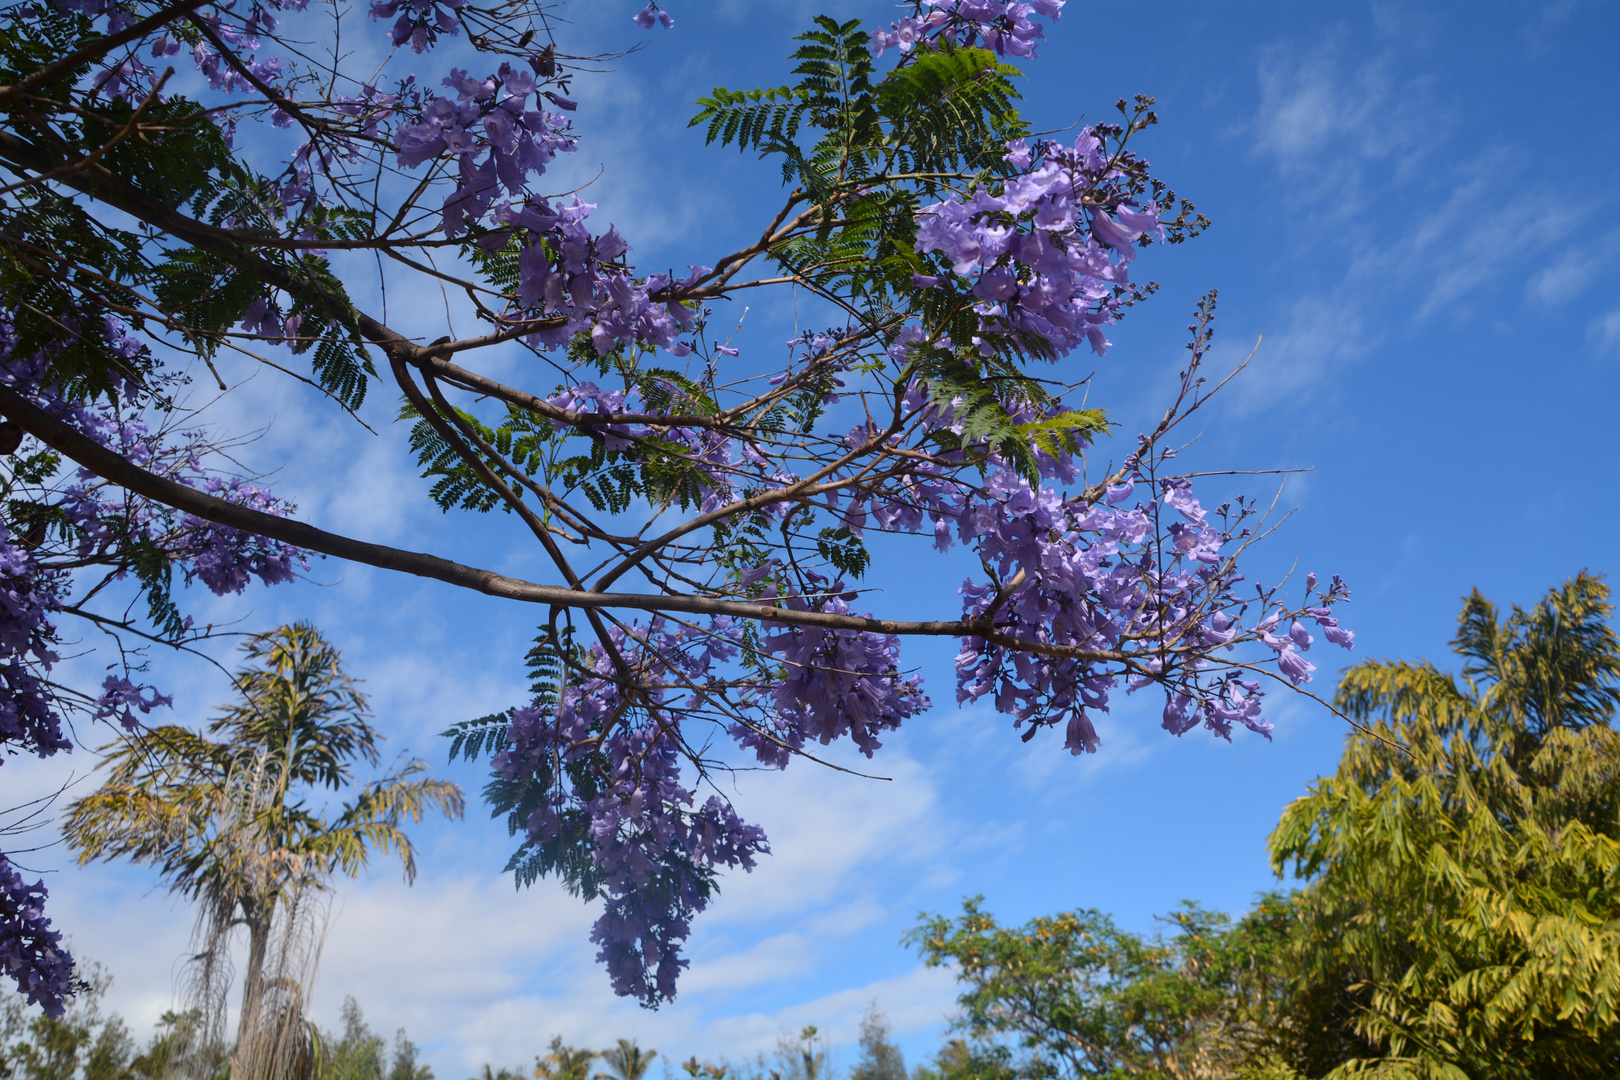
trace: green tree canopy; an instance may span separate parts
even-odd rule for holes
[[[1453,648],[1464,660],[1460,677],[1425,662],[1370,660],[1348,670],[1336,695],[1340,708],[1366,726],[1349,736],[1338,770],[1288,807],[1270,841],[1273,865],[1305,877],[1295,941],[1294,1032],[1307,1041],[1318,1031],[1352,1049],[1331,1074],[1483,1080],[1620,1076],[1620,738],[1611,724],[1620,698],[1620,647],[1610,623],[1609,589],[1601,579],[1582,572],[1526,611],[1515,607],[1505,616],[1476,590],[1465,600]],[[1301,1062],[1316,1076],[1321,1062]]]
[[[850,1080],[908,1080],[902,1051],[891,1039],[892,1030],[887,1018],[874,1001],[862,1018],[859,1038],[860,1058],[850,1072]]]
[[[1119,929],[1107,915],[1092,908],[1032,919],[1021,927],[1001,927],[976,898],[965,902],[962,915],[954,920],[939,916],[924,919],[909,937],[930,967],[953,963],[964,989],[958,1000],[962,1009],[955,1026],[969,1039],[948,1045],[936,1059],[936,1073],[943,1077],[994,1080],[1080,1080],[1091,1077],[1204,1075],[1198,1070],[1216,1055],[1223,1062],[1238,1056],[1205,1036],[1229,998],[1227,976],[1234,965],[1226,918],[1189,905],[1168,920],[1178,931],[1171,937],[1148,938]]]

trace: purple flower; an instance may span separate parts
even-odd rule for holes
[[[67,1000],[72,993],[73,959],[61,945],[61,933],[51,929],[51,921],[43,912],[48,893],[41,880],[29,886],[4,855],[0,853],[0,971],[13,980],[29,1004],[39,1004],[47,1016],[60,1017],[64,1013]]]
[[[102,694],[97,698],[93,720],[117,719],[126,730],[133,731],[140,727],[140,723],[134,716],[135,709],[144,715],[159,707],[172,707],[172,697],[159,694],[155,689],[134,684],[126,676],[108,675],[104,681]]]
[[[639,26],[645,29],[651,29],[656,23],[661,25],[666,29],[671,29],[674,24],[673,18],[666,12],[662,11],[656,3],[650,2],[633,16],[633,21]]]
[[[1278,669],[1296,685],[1309,681],[1316,667],[1299,655],[1290,645],[1282,649],[1278,656]]]

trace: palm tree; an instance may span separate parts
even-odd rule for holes
[[[596,1074],[597,1080],[641,1080],[648,1070],[651,1062],[658,1055],[656,1050],[642,1051],[634,1040],[619,1038],[614,1047],[601,1052],[600,1056],[611,1071]]]
[[[399,854],[407,883],[415,879],[414,852],[401,823],[420,820],[431,809],[459,818],[464,801],[457,785],[423,776],[426,764],[416,759],[363,786],[330,814],[310,798],[351,787],[355,760],[377,765],[379,734],[368,724],[368,702],[342,664],[340,651],[304,622],[255,637],[245,647],[249,663],[233,679],[239,696],[201,734],[178,725],[155,728],[112,749],[102,764],[110,774],[101,789],[69,806],[65,837],[83,863],[121,858],[156,867],[169,888],[200,905],[188,997],[199,1018],[192,1044],[209,1046],[223,1034],[231,941],[237,926],[247,930],[248,946],[232,1071],[235,1080],[280,1080],[310,1071],[310,1046],[301,1011],[324,931],[323,895],[333,874],[359,875],[372,851]]]
[[[534,1074],[536,1080],[588,1080],[590,1063],[598,1056],[596,1052],[586,1049],[578,1049],[565,1045],[560,1035],[552,1037],[549,1047],[550,1052],[544,1057],[537,1059]]]

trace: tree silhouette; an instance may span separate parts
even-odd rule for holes
[[[907,1074],[902,1051],[891,1039],[892,1029],[886,1016],[874,1000],[862,1018],[859,1038],[860,1058],[850,1073],[850,1080],[906,1080]]]

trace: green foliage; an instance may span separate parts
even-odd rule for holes
[[[599,1057],[608,1068],[608,1072],[596,1074],[593,1080],[643,1080],[657,1054],[656,1050],[643,1051],[633,1039],[619,1038],[614,1046],[600,1052]]]
[[[548,1054],[537,1058],[533,1074],[536,1080],[589,1080],[591,1063],[598,1057],[597,1052],[582,1048],[571,1047],[564,1043],[560,1035],[555,1035],[550,1041]]]
[[[1278,873],[1291,866],[1308,881],[1301,891],[1266,896],[1237,923],[1188,905],[1167,918],[1174,935],[1150,940],[1120,931],[1096,911],[1073,912],[1003,929],[972,900],[958,919],[927,918],[911,936],[930,964],[953,963],[965,988],[958,1027],[968,1038],[948,1042],[925,1073],[934,1080],[1040,1080],[1088,1076],[1231,1077],[1266,1080],[1353,1076],[1485,1080],[1614,1076],[1620,1068],[1620,739],[1611,723],[1620,700],[1620,654],[1605,583],[1582,573],[1530,609],[1503,614],[1476,591],[1465,602],[1453,648],[1465,659],[1461,678],[1423,662],[1367,661],[1347,671],[1337,695],[1340,708],[1365,726],[1350,736],[1339,769],[1286,809],[1269,845]]]
[[[847,525],[836,528],[827,527],[822,529],[817,542],[818,553],[842,574],[858,579],[863,576],[870,563],[870,555],[860,538],[853,535]]]
[[[1197,1056],[1235,1057],[1223,1047],[1209,1047],[1202,1036],[1227,999],[1220,977],[1224,972],[1225,919],[1190,906],[1173,917],[1179,932],[1173,939],[1146,939],[1117,928],[1108,916],[1093,909],[1037,918],[1021,927],[1002,927],[972,899],[956,920],[938,916],[923,919],[908,937],[929,966],[953,965],[964,989],[958,1000],[962,1010],[955,1025],[969,1040],[936,1058],[935,1072],[938,1076],[1059,1080],[1127,1075],[1171,1076]]]
[[[898,171],[942,175],[962,168],[984,174],[1005,168],[1002,159],[1008,141],[1026,134],[1027,127],[1017,113],[1018,93],[1010,80],[1018,75],[1017,69],[999,61],[992,52],[972,47],[920,52],[892,72],[876,89],[876,110],[890,126],[888,139]]]
[[[358,409],[364,400],[369,380],[377,375],[368,351],[356,333],[335,321],[327,321],[320,335],[295,347],[294,352],[301,352],[313,345],[311,368],[319,386],[350,411]]]
[[[341,1033],[331,1033],[317,1030],[314,1042],[319,1052],[315,1055],[313,1080],[434,1080],[432,1067],[419,1063],[419,1052],[402,1027],[396,1032],[391,1051],[385,1039],[370,1028],[355,998],[345,997],[340,1013]]]
[[[1076,412],[1030,424],[1009,417],[1006,401],[1042,406],[1051,399],[1046,387],[1023,372],[1026,359],[1050,357],[1051,345],[1031,335],[984,334],[973,311],[974,298],[944,289],[918,290],[912,275],[935,271],[914,248],[916,217],[922,199],[971,188],[1009,170],[1003,159],[1007,143],[1028,133],[1017,111],[1016,70],[987,50],[949,46],[916,51],[880,80],[859,22],[840,23],[823,15],[795,53],[795,85],[741,92],[721,88],[701,99],[692,125],[706,124],[707,140],[781,159],[784,180],[812,207],[805,224],[769,252],[784,271],[833,295],[848,296],[852,313],[874,330],[896,329],[907,315],[917,315],[932,333],[963,343],[983,340],[988,356],[975,347],[917,355],[897,378],[902,384],[915,377],[928,381],[935,401],[954,404],[965,426],[960,435],[939,434],[940,449],[997,449],[1026,476],[1036,477],[1035,451],[1073,450],[1109,427],[1100,411]],[[806,430],[820,414],[821,392],[790,401],[791,426]]]
[[[540,844],[527,837],[527,820],[555,792],[557,762],[548,761],[512,780],[494,769],[482,792],[493,818],[506,817],[509,835],[523,837],[502,871],[513,873],[515,887],[525,887],[544,876],[556,875],[573,893],[589,900],[600,896],[601,874],[595,863],[586,814],[565,814],[566,824],[554,843]],[[534,707],[554,711],[561,691],[563,650],[574,650],[570,627],[542,632],[527,656]],[[493,757],[507,746],[512,710],[455,724],[440,734],[451,740],[449,759],[477,760],[485,756]],[[599,775],[587,758],[562,765],[567,776],[589,799],[597,794]]]
[[[489,471],[519,482],[510,486],[519,499],[527,495],[522,479],[537,477],[549,488],[581,493],[598,513],[621,514],[638,498],[658,508],[676,505],[684,510],[700,502],[714,481],[682,444],[653,435],[629,441],[595,429],[557,428],[548,420],[513,406],[495,426],[462,409],[440,415],[462,429],[461,440],[471,444]],[[459,509],[485,513],[497,507],[512,509],[440,431],[407,402],[401,406],[400,419],[414,421],[409,442],[426,479],[434,480],[430,495],[441,510]],[[649,408],[675,414],[713,415],[718,409],[710,390],[675,370],[642,366],[621,352],[604,359],[623,375],[625,391],[635,391]],[[543,505],[537,511],[545,515],[549,508]]]
[[[169,328],[200,356],[211,359],[252,302],[266,293],[266,280],[287,279],[292,314],[303,315],[314,332],[293,347],[297,353],[315,346],[313,370],[317,383],[347,408],[357,408],[375,371],[359,342],[354,311],[341,282],[322,258],[218,240],[162,246],[151,237],[106,224],[62,192],[38,182],[15,190],[1,207],[8,247],[0,263],[0,291],[15,319],[19,351],[27,356],[44,350],[67,396],[92,399],[114,395],[126,376],[142,383],[154,368],[146,351],[128,359],[113,352],[100,333],[75,333],[76,328],[99,326],[110,304],[138,330],[145,329],[149,298],[163,312]],[[65,108],[13,112],[11,132],[42,169],[72,171],[79,194],[117,204],[124,198],[182,213],[217,229],[274,237],[284,211],[272,183],[237,160],[215,117],[185,96],[173,93],[141,103],[92,97],[90,109],[70,104],[73,89],[89,72],[88,62],[36,92]],[[9,20],[0,41],[0,85],[7,85],[100,37],[90,19],[52,9]],[[318,239],[358,239],[371,235],[375,221],[369,212],[320,206],[299,223]]]
[[[144,1047],[139,1046],[119,1015],[102,1013],[101,1005],[112,979],[94,962],[80,965],[88,973],[65,1016],[56,1019],[26,1008],[18,995],[0,997],[0,1080],[167,1080],[174,1075],[173,1063],[187,1027],[185,1017],[166,1012]],[[217,1051],[207,1056],[212,1061],[223,1060],[223,1054]]]
[[[379,736],[370,725],[367,701],[344,668],[338,651],[305,623],[253,638],[245,649],[251,662],[235,675],[239,702],[226,708],[204,734],[176,725],[154,728],[104,749],[108,778],[97,791],[69,805],[63,836],[81,861],[122,858],[155,867],[172,890],[200,903],[207,932],[194,962],[209,972],[228,962],[232,927],[245,926],[249,940],[233,1068],[240,1077],[263,1074],[261,1051],[270,1046],[278,1056],[267,1074],[297,1073],[308,1066],[301,991],[288,971],[314,972],[296,950],[318,946],[318,939],[283,932],[272,941],[273,928],[294,915],[305,890],[323,890],[332,874],[358,875],[375,851],[399,853],[408,881],[415,877],[414,851],[403,827],[432,810],[459,817],[464,802],[455,784],[422,777],[426,766],[415,760],[351,792],[332,815],[319,807],[317,792],[350,789],[356,759],[377,764]],[[290,990],[290,1005],[267,1004],[266,990]],[[195,1025],[210,1031],[213,1018]]]
[[[799,83],[745,92],[719,88],[696,102],[701,107],[689,126],[706,125],[706,141],[759,151],[761,157],[782,156],[784,182],[799,186],[818,203],[849,179],[896,174],[916,175],[928,190],[946,174],[999,168],[1006,141],[1026,132],[1013,104],[1019,96],[1010,81],[1018,72],[985,49],[951,47],[937,52],[918,52],[875,85],[876,66],[859,19],[845,23],[819,15],[816,29],[798,36],[804,44],[792,54]],[[826,132],[811,146],[798,142],[802,129]]]
[[[435,808],[453,816],[461,812],[460,790],[444,780],[416,779],[423,766],[417,761],[361,788],[331,819],[305,802],[307,789],[341,790],[353,782],[352,764],[357,758],[376,764],[378,735],[367,719],[370,710],[354,679],[344,669],[339,652],[306,623],[254,638],[246,648],[251,662],[234,679],[241,700],[213,721],[206,737],[181,726],[157,727],[126,743],[112,744],[103,764],[110,776],[98,791],[70,805],[64,835],[83,863],[98,859],[126,858],[156,866],[172,888],[192,898],[226,894],[249,906],[255,919],[274,906],[282,888],[340,871],[352,876],[365,866],[371,849],[399,852],[409,877],[415,875],[412,848],[400,825]],[[247,822],[239,821],[242,778],[263,772]],[[228,842],[246,823],[249,848]]]
[[[1620,662],[1606,584],[1583,572],[1526,612],[1515,607],[1505,619],[1477,590],[1465,602],[1453,647],[1465,660],[1461,680],[1425,662],[1367,661],[1347,671],[1338,694],[1339,707],[1368,726],[1350,736],[1337,772],[1288,807],[1270,842],[1273,863],[1307,876],[1293,952],[1299,975],[1293,992],[1309,1004],[1293,1022],[1301,1030],[1340,1021],[1342,1037],[1365,1048],[1339,1062],[1333,1076],[1516,1078],[1614,1076],[1620,1065],[1620,739],[1613,727]]]
[[[848,1080],[908,1080],[903,1053],[891,1038],[891,1028],[886,1017],[874,1002],[862,1017],[859,1039],[860,1057],[850,1072]]]
[[[699,97],[696,102],[703,108],[688,124],[693,127],[708,119],[706,142],[713,144],[718,138],[722,146],[736,144],[739,149],[758,148],[765,154],[777,147],[790,145],[797,135],[800,126],[811,107],[807,89],[785,86],[740,92],[717,87],[710,97]]]

